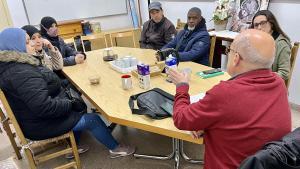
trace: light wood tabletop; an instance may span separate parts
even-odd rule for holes
[[[202,144],[204,140],[200,139],[193,139],[188,131],[179,130],[174,126],[172,118],[168,118],[160,120],[154,120],[142,115],[133,115],[129,107],[128,102],[130,96],[145,91],[145,90],[138,87],[138,79],[132,76],[133,88],[129,90],[123,90],[121,82],[121,74],[110,68],[109,63],[104,62],[102,58],[103,56],[103,50],[94,50],[96,51],[87,52],[87,58],[85,63],[74,66],[64,67],[63,72],[74,85],[80,89],[80,90],[99,111],[103,115],[110,121],[118,124],[143,130],[195,143]],[[196,72],[210,69],[212,68],[191,62],[183,62],[179,64],[179,69],[188,67],[192,68],[192,73],[191,77],[190,90],[191,95],[199,94],[200,92],[204,92],[210,89],[222,80],[226,80],[231,77],[227,74],[207,79],[202,79],[195,74]],[[142,62],[150,64],[154,64],[156,60],[155,57],[155,51],[148,49],[113,47],[113,52],[120,57],[118,58],[130,55],[136,57]],[[171,83],[166,82],[164,75],[159,75],[151,78],[151,87],[158,87],[172,94],[175,94],[175,85]],[[92,76],[101,76],[100,84],[96,85],[91,85],[88,78]]]

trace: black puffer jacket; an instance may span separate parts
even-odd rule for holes
[[[59,80],[54,73],[43,68],[39,67],[37,59],[27,54],[8,51],[0,51],[0,87],[4,92],[21,128],[26,138],[37,140],[45,139],[57,136],[65,133],[71,130],[78,122],[82,115],[79,113],[72,111],[72,102],[68,99],[56,96],[60,90],[60,83],[55,80]]]

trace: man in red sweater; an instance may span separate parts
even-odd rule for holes
[[[205,154],[205,169],[236,169],[243,160],[257,151],[267,142],[279,139],[291,131],[291,114],[287,97],[287,91],[283,80],[275,73],[270,69],[274,59],[275,45],[273,38],[269,35],[261,31],[255,30],[246,30],[236,37],[230,48],[227,69],[228,73],[233,77],[230,80],[221,82],[210,90],[206,92],[206,96],[201,100],[190,105],[190,97],[188,93],[189,87],[189,80],[187,75],[173,70],[168,71],[174,84],[176,84],[176,91],[173,116],[174,122],[177,128],[184,130],[195,131],[193,135],[197,135],[201,129],[204,131]]]

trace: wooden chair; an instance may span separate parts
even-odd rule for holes
[[[67,44],[73,44],[74,47],[77,52],[77,49],[76,44],[74,38],[70,38],[68,39],[64,39],[64,42]]]
[[[183,27],[187,24],[184,22],[183,22],[179,19],[177,19],[177,21],[176,30],[180,30],[185,28]]]
[[[216,35],[211,35],[210,38],[210,44],[209,59],[209,66],[212,67],[213,63],[214,54],[215,48],[216,39]]]
[[[69,153],[73,153],[75,158],[75,162],[73,159],[72,161],[68,163],[55,168],[56,169],[63,169],[73,167],[79,169],[81,169],[81,165],[78,152],[77,147],[74,136],[72,131],[60,136],[43,140],[35,141],[26,139],[14,115],[4,94],[0,88],[0,99],[3,105],[3,106],[7,113],[7,116],[12,123],[21,142],[22,149],[24,150],[31,169],[36,169],[39,164],[49,160]],[[72,146],[62,150],[50,154],[35,156],[33,153],[31,149],[35,146],[40,146],[59,141],[59,140],[63,140],[65,139],[69,139]]]
[[[110,36],[111,45],[114,46],[113,40],[114,38],[116,42],[117,39],[116,38],[131,37],[132,37],[133,45],[135,49],[137,47],[135,39],[134,31],[132,30],[133,31],[121,32],[115,33],[111,33]],[[117,43],[116,46],[118,46]]]
[[[299,45],[300,43],[299,42],[295,42],[293,45],[292,49],[291,50],[291,56],[290,61],[291,67],[289,76],[287,80],[286,81],[286,87],[289,88],[290,82],[292,77],[292,73],[296,62],[297,52],[298,54]]]
[[[81,36],[81,43],[83,47],[83,51],[86,52],[86,51],[83,41],[86,40],[93,40],[100,39],[104,39],[105,44],[105,48],[109,47],[108,46],[107,41],[105,35],[106,34],[96,33],[98,34],[93,34],[85,36]]]
[[[2,110],[2,107],[0,107],[1,108],[0,111],[0,118],[3,128],[5,131],[8,137],[15,152],[18,160],[22,159],[22,157],[20,151],[21,147],[18,146],[15,139],[16,135],[17,134],[13,133],[10,127],[10,123],[11,123],[9,119],[5,114],[5,110]]]

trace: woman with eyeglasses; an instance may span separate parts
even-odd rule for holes
[[[277,72],[279,76],[280,76],[285,80],[287,80],[289,76],[290,70],[290,61],[291,47],[291,43],[289,37],[283,32],[278,23],[274,15],[270,11],[266,10],[261,10],[256,13],[252,20],[251,28],[261,30],[270,34],[271,34],[274,39],[276,43],[276,50],[274,62],[272,66],[272,68],[273,72]]]

